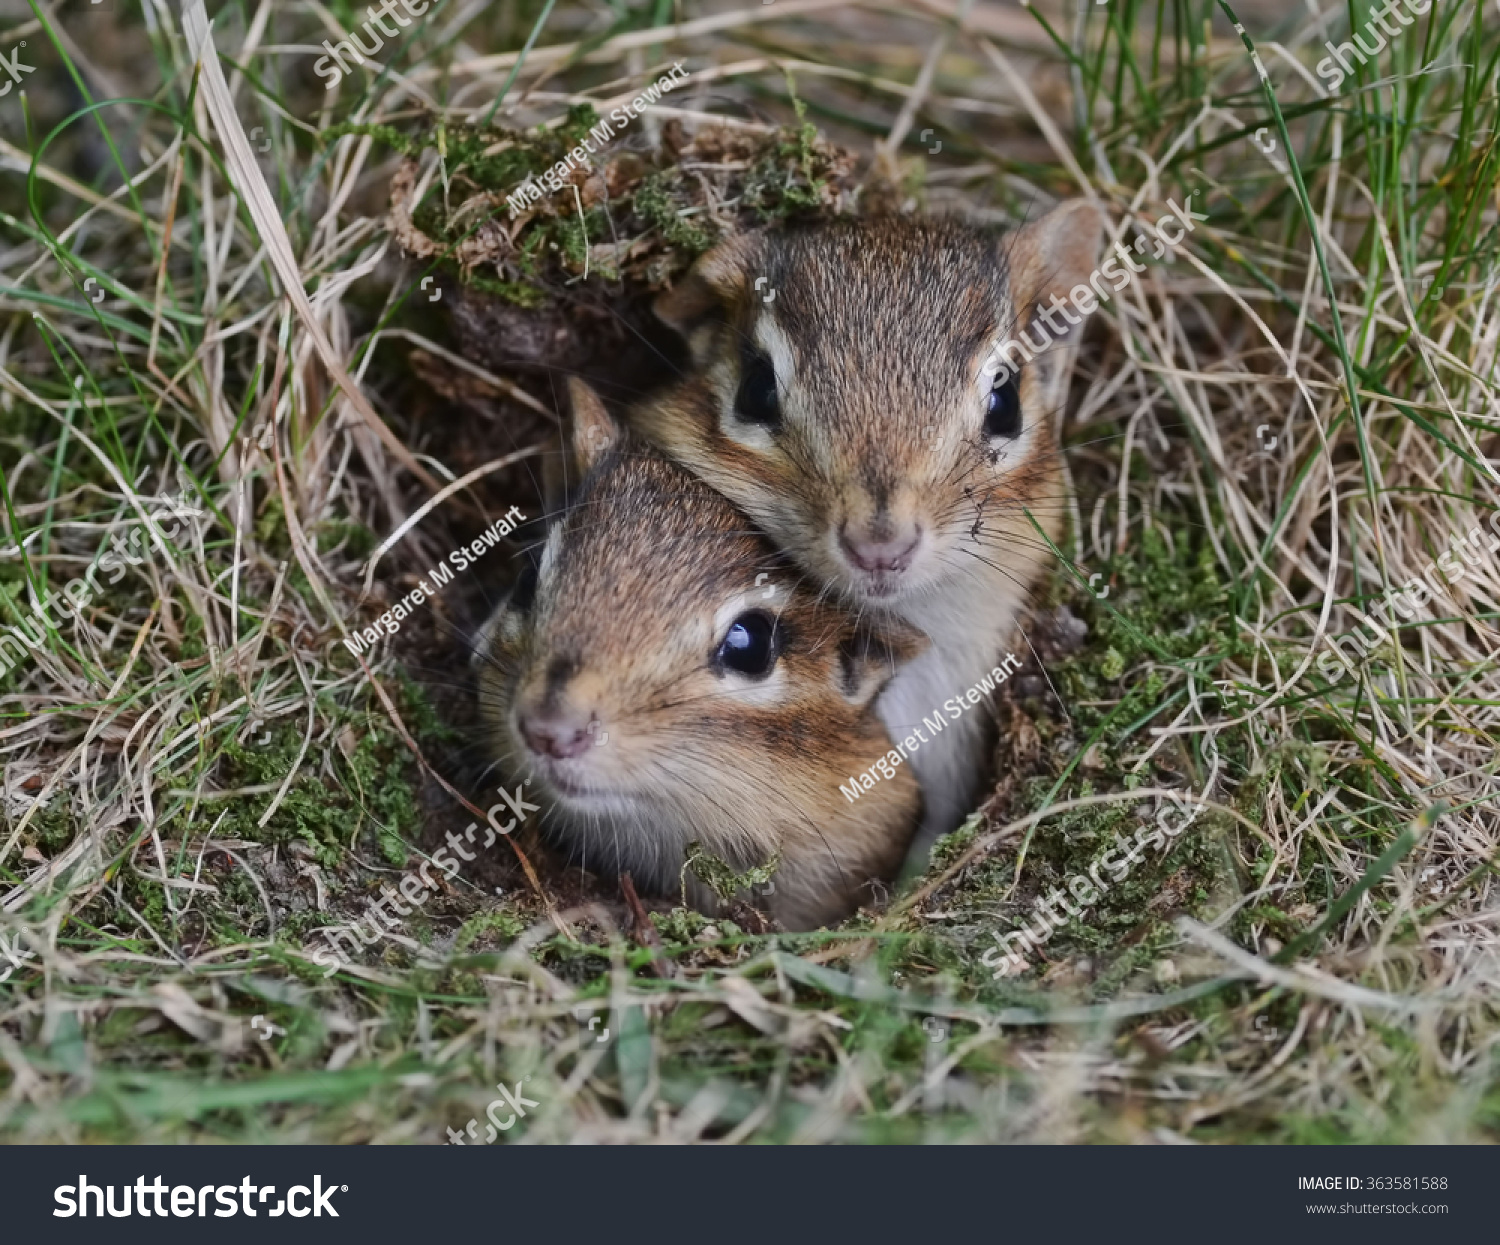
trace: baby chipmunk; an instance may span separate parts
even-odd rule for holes
[[[595,393],[574,379],[568,453],[575,471],[575,493],[554,516],[539,555],[483,629],[476,652],[482,707],[502,767],[542,792],[544,832],[595,872],[625,871],[658,894],[678,894],[688,845],[695,840],[739,874],[781,855],[766,906],[783,927],[802,930],[839,919],[870,898],[869,882],[890,877],[900,865],[920,816],[920,795],[914,776],[903,766],[851,808],[838,785],[888,753],[892,745],[872,703],[898,669],[925,648],[925,638],[899,620],[862,622],[803,582],[803,575],[719,495],[614,422]],[[715,895],[688,871],[689,900],[715,912]]]
[[[814,578],[864,617],[906,622],[931,639],[926,651],[898,672],[876,706],[890,734],[899,739],[995,665],[1050,551],[1026,514],[1054,541],[1061,525],[1065,488],[1053,425],[1063,405],[1082,330],[1048,320],[1034,353],[1011,346],[1000,363],[996,348],[1056,312],[1058,297],[1088,279],[1102,243],[1104,215],[1088,202],[1075,199],[1011,234],[999,237],[955,221],[887,217],[741,234],[703,255],[685,279],[657,300],[656,313],[689,341],[698,374],[635,415],[645,436],[736,505]],[[994,724],[985,714],[969,714],[913,758],[926,809],[919,845],[954,827],[975,806]]]

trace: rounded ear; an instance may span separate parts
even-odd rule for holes
[[[578,377],[570,377],[568,382],[571,416],[569,423],[569,442],[572,459],[580,474],[585,474],[621,439],[620,427],[608,412],[597,392]]]
[[[568,379],[569,415],[563,422],[563,454],[547,456],[543,466],[543,492],[546,514],[556,514],[565,509],[570,495],[593,466],[621,439],[621,428],[609,413],[597,392],[585,382],[575,376]]]
[[[1062,202],[1045,215],[1002,239],[1002,245],[1008,258],[1012,299],[1019,314],[1026,305],[1046,299],[1054,293],[1064,298],[1078,285],[1086,285],[1099,262],[1106,224],[1104,212],[1090,200],[1076,198]]]
[[[749,269],[761,234],[755,231],[738,235],[720,243],[701,257],[673,288],[658,296],[653,305],[654,312],[661,321],[678,332],[689,345],[695,365],[701,366],[707,361],[715,330],[729,308],[741,297],[748,282]]]
[[[839,660],[836,678],[839,693],[850,703],[861,708],[867,706],[891,679],[899,668],[921,654],[931,644],[926,634],[907,623],[895,618],[878,622],[849,620],[839,640]]]
[[[1098,267],[1106,220],[1103,210],[1088,200],[1074,199],[1061,203],[1043,217],[1001,239],[1000,245],[1009,264],[1011,334],[1039,332],[1050,345],[1033,356],[1023,348],[1036,387],[1025,401],[1038,403],[1043,410],[1060,409],[1066,398],[1068,382],[1086,324],[1086,315],[1074,315],[1067,309],[1075,303],[1072,292],[1081,286],[1097,299],[1101,274]],[[1042,310],[1063,310],[1062,323],[1043,318]]]

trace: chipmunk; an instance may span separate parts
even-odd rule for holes
[[[919,655],[926,638],[900,622],[865,624],[802,585],[802,575],[725,500],[613,421],[592,389],[571,381],[570,456],[579,490],[555,516],[538,557],[484,627],[476,651],[482,707],[502,765],[541,788],[551,809],[542,822],[547,833],[595,868],[624,871],[658,893],[678,893],[687,847],[695,839],[739,874],[781,855],[767,907],[789,929],[809,929],[852,912],[868,882],[894,874],[920,818],[920,793],[908,767],[896,766],[852,807],[839,793],[840,783],[893,751],[872,702],[900,666]],[[689,899],[707,913],[717,909],[712,892],[689,873]]]
[[[1063,509],[1063,479],[1052,425],[1064,402],[1082,330],[1052,323],[1033,352],[1009,343],[998,367],[996,345],[1055,313],[1062,295],[1089,279],[1102,242],[1104,214],[1088,202],[1075,199],[1009,235],[997,237],[957,222],[890,217],[741,234],[703,255],[680,284],[658,298],[655,312],[688,340],[697,377],[639,412],[636,424],[647,438],[734,503],[815,578],[867,617],[903,620],[931,638],[930,648],[896,675],[876,706],[891,735],[900,738],[993,667],[1050,552],[1026,514],[1055,540]],[[976,803],[994,727],[985,715],[970,713],[913,757],[926,808],[919,849],[958,824]]]

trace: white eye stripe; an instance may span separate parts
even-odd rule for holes
[[[774,444],[774,438],[770,428],[763,424],[751,423],[739,418],[735,410],[739,382],[738,367],[725,365],[716,379],[720,406],[720,431],[729,441],[746,448],[762,451],[770,450]]]
[[[740,419],[735,409],[742,377],[742,350],[726,352],[715,371],[714,376],[720,404],[720,430],[726,438],[743,447],[763,451],[771,449],[775,443],[775,434],[769,426]],[[768,311],[759,317],[749,333],[749,343],[760,351],[771,363],[775,379],[778,407],[784,414],[789,406],[795,406],[792,397],[795,380],[795,371],[790,341]]]
[[[562,523],[556,523],[548,533],[537,566],[538,579],[542,580],[549,576],[559,557],[562,543]]]
[[[769,358],[775,371],[778,395],[784,404],[795,389],[795,375],[794,356],[790,340],[769,311],[759,316],[754,327],[752,339]]]

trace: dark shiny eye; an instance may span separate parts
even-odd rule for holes
[[[529,610],[534,602],[538,581],[538,568],[530,556],[526,556],[521,574],[513,586],[509,600],[510,608],[523,612]]]
[[[774,366],[766,356],[754,351],[746,353],[742,368],[742,377],[735,401],[735,414],[745,422],[774,428],[780,424],[780,410]]]
[[[988,395],[984,428],[986,436],[1013,438],[1019,435],[1022,429],[1022,417],[1018,383],[1015,377],[1009,376],[1001,383],[996,385]]]
[[[721,667],[751,677],[762,677],[769,673],[779,656],[776,625],[773,619],[764,613],[755,612],[742,615],[733,622],[715,655],[716,663]]]

